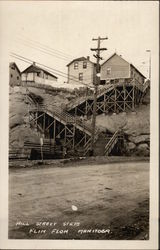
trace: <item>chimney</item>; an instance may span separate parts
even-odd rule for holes
[[[88,55],[87,58],[88,62],[90,59],[90,57]]]
[[[36,66],[36,64],[37,63],[33,62],[33,66]]]

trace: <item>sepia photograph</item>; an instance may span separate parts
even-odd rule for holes
[[[0,6],[1,23],[0,28],[1,40],[0,51],[1,57],[0,62],[6,66],[2,74],[7,74],[8,80],[4,80],[1,88],[6,90],[4,96],[1,90],[1,101],[5,98],[7,105],[3,102],[1,106],[7,122],[3,125],[6,131],[2,138],[5,138],[2,168],[6,175],[2,175],[2,185],[5,180],[1,197],[6,202],[7,206],[3,204],[4,216],[1,212],[1,219],[7,232],[7,240],[3,245],[3,249],[51,249],[123,249],[158,249],[158,128],[159,54],[159,5],[158,1],[1,1]],[[6,58],[3,51],[7,53]]]

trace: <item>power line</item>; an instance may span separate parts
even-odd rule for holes
[[[50,46],[48,50],[48,47],[46,45],[40,46],[42,45],[36,45],[38,44],[42,44],[37,42],[32,42],[32,40],[30,40],[29,43],[30,43],[32,44],[28,44],[28,42],[29,41],[26,41],[22,39],[20,39],[24,43],[23,45],[40,51],[48,55],[64,60],[67,60],[65,61],[72,60],[70,61],[74,60],[73,57],[74,56],[66,56],[67,54],[66,55],[62,52],[52,52],[57,50],[51,49]],[[92,68],[92,66],[88,65],[87,68]],[[19,40],[17,41],[20,42]]]
[[[27,44],[24,43],[23,45],[34,49],[46,54],[49,55],[56,57],[56,58],[64,60],[68,62],[68,59],[61,56],[59,56],[42,48],[38,48],[36,45],[36,47],[31,45],[27,43]]]
[[[68,59],[61,57],[58,56],[53,53],[51,53],[44,49],[43,50],[36,47],[32,46],[28,44],[24,44],[24,45],[37,50],[40,51],[45,54],[58,58],[64,60],[68,62]],[[93,67],[88,65],[87,68],[91,68]],[[72,59],[73,61],[73,58]]]
[[[39,41],[32,40],[34,39],[20,37],[19,39],[22,39],[28,42],[28,41],[37,45],[38,43],[39,45],[40,46],[46,48],[51,51],[54,51],[55,53],[59,53],[59,54],[69,58],[72,58],[72,55],[59,50],[54,49],[50,47],[49,46],[39,42]]]

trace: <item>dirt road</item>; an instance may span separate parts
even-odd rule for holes
[[[34,169],[10,169],[9,180],[9,238],[59,239],[148,239],[149,197],[149,162],[128,162],[126,163],[118,163],[95,165],[87,165],[58,168],[47,167]]]

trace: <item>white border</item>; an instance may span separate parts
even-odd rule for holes
[[[101,240],[97,241],[85,240],[37,240],[8,240],[8,159],[8,95],[8,74],[4,74],[4,72],[8,72],[9,57],[5,52],[8,45],[7,40],[3,34],[5,35],[4,24],[0,27],[0,31],[2,35],[0,38],[0,115],[1,119],[0,128],[0,139],[1,137],[0,151],[1,155],[0,160],[0,196],[1,200],[0,205],[0,248],[3,249],[124,249],[158,249],[158,210],[159,206],[158,199],[159,170],[158,168],[159,164],[158,154],[159,140],[159,105],[158,101],[159,93],[159,88],[158,84],[159,75],[158,38],[157,41],[157,54],[152,56],[152,76],[151,83],[152,81],[151,96],[151,114],[150,118],[151,124],[151,149],[150,172],[150,239],[147,241],[131,241],[119,240],[115,241],[113,240],[105,241]],[[1,9],[1,2],[0,7]]]

